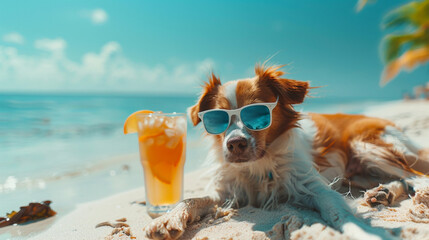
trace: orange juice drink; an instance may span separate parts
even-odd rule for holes
[[[157,217],[170,210],[182,199],[183,191],[183,170],[185,161],[186,149],[186,115],[182,113],[142,113],[136,115],[140,154],[140,158],[144,171],[147,211],[153,217]]]

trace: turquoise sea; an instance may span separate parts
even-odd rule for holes
[[[0,216],[34,201],[51,200],[53,209],[58,212],[59,218],[75,208],[77,204],[98,199],[134,188],[143,186],[143,175],[138,156],[137,135],[123,135],[123,124],[128,115],[140,109],[159,110],[165,112],[183,112],[197,100],[197,96],[174,96],[170,95],[156,96],[120,95],[49,94],[0,94]],[[381,102],[358,99],[333,99],[313,98],[295,108],[299,110],[332,113],[338,112],[357,113],[362,112],[365,107]],[[203,131],[201,127],[194,128],[188,120],[188,138],[186,172],[195,170],[202,166],[208,147],[201,139]]]

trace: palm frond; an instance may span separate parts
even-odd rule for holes
[[[397,27],[406,24],[413,24],[412,22],[412,18],[411,16],[415,13],[416,9],[416,2],[411,2],[409,3],[404,5],[398,8],[397,8],[390,12],[384,17],[383,22],[384,22],[383,26],[384,28],[388,28]]]
[[[384,22],[383,27],[386,28],[390,28],[399,27],[405,25],[410,25],[415,27],[419,27],[428,23],[429,21],[429,0],[424,0],[422,1],[414,1],[404,5],[388,13],[384,18]]]
[[[380,85],[384,86],[394,78],[403,69],[411,70],[417,66],[417,65],[422,64],[429,61],[429,46],[419,48],[407,51],[398,58],[387,65],[384,70],[381,78]]]
[[[386,36],[383,40],[384,54],[384,60],[387,64],[392,61],[398,57],[403,49],[406,48],[411,49],[415,49],[429,44],[429,29],[420,28],[416,31],[412,33],[408,34],[390,34]]]

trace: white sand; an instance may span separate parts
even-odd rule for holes
[[[251,207],[247,207],[240,209],[234,214],[216,219],[212,216],[208,216],[200,221],[189,226],[182,239],[281,239],[290,237],[294,239],[359,239],[359,236],[342,234],[317,222],[320,218],[317,213],[307,210],[297,210],[289,206],[285,206],[279,211],[264,211]],[[53,218],[25,226],[10,227],[13,236],[17,235],[18,231],[25,232],[31,231],[40,227],[49,229],[37,235],[32,239],[103,239],[111,235],[113,228],[109,227],[94,228],[99,223],[105,221],[112,221],[125,217],[130,227],[131,235],[137,239],[144,239],[142,228],[152,220],[147,214],[144,206],[132,202],[144,200],[144,188],[134,190],[89,203],[79,205],[75,211],[60,219]],[[402,227],[401,237],[405,239],[429,239],[429,205],[415,203],[410,199],[404,201],[398,206],[386,208],[371,208],[360,204],[363,199],[357,199],[352,201],[357,207],[358,212],[370,220],[373,225],[388,228]],[[411,101],[409,102],[394,102],[384,105],[369,108],[365,114],[391,119],[404,129],[411,138],[423,146],[429,148],[429,101]],[[204,169],[185,175],[185,198],[200,196],[204,196],[204,188],[208,181],[204,176]],[[134,239],[130,236],[121,233],[113,235],[112,239]],[[426,193],[429,194],[429,185]]]

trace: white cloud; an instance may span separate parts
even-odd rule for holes
[[[154,93],[163,92],[194,93],[198,91],[201,81],[214,66],[214,62],[210,59],[189,63],[164,64],[150,65],[133,61],[127,58],[122,54],[120,44],[116,42],[111,42],[104,44],[98,52],[89,52],[83,55],[80,61],[73,61],[63,53],[67,43],[62,39],[42,39],[35,42],[35,48],[49,52],[48,53],[33,55],[20,54],[17,48],[0,46],[0,91],[67,91],[132,92],[150,92]]]
[[[98,8],[100,9],[95,9],[91,11],[90,10],[89,16],[92,23],[97,24],[101,24],[105,23],[108,19],[108,15],[106,11],[102,9]]]
[[[65,40],[61,38],[56,38],[58,39],[42,39],[36,40],[34,45],[36,49],[38,49],[53,52],[63,52],[67,45]]]
[[[13,32],[3,35],[3,41],[18,44],[22,44],[24,43],[24,39],[22,35],[16,32]]]

